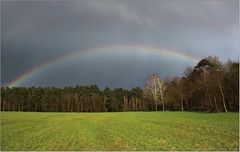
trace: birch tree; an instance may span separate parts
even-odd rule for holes
[[[161,80],[159,75],[157,74],[153,74],[149,76],[145,83],[145,85],[143,93],[144,98],[154,101],[155,107],[156,112],[158,110],[157,107],[159,103],[160,100],[162,102],[162,106],[163,110],[162,108],[163,112],[165,110],[164,105],[164,95],[167,87],[166,86],[163,80]]]

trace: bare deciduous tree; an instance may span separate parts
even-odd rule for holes
[[[147,80],[146,80],[143,94],[144,98],[146,98],[154,101],[155,106],[155,110],[157,111],[157,107],[160,100],[162,102],[163,112],[164,110],[164,94],[166,90],[167,87],[166,86],[163,80],[161,80],[159,75],[157,74],[152,74],[152,76],[151,74]]]

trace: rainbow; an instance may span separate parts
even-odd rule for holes
[[[7,84],[6,86],[11,87],[18,86],[29,78],[32,77],[41,71],[48,68],[49,66],[58,64],[63,63],[77,59],[88,54],[90,54],[88,55],[100,53],[101,54],[106,53],[110,51],[117,51],[121,50],[122,51],[126,50],[130,51],[134,53],[149,53],[147,52],[157,53],[161,55],[164,55],[178,58],[182,59],[187,60],[194,63],[199,62],[200,58],[192,56],[192,55],[171,49],[157,48],[147,46],[137,45],[114,45],[112,46],[108,46],[93,48],[83,50],[75,51],[71,53],[65,54],[59,57],[50,60],[38,65],[31,68],[20,75],[15,79],[8,83]]]

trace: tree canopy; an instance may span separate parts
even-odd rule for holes
[[[130,90],[119,88],[111,89],[107,87],[101,91],[96,85],[82,86],[78,85],[74,87],[69,86],[64,88],[46,87],[1,87],[1,111],[23,111],[74,112],[105,112],[128,111],[156,111],[160,110],[189,111],[225,112],[232,111],[239,111],[239,63],[230,60],[225,63],[220,62],[217,57],[208,57],[201,60],[194,68],[188,67],[184,73],[184,76],[161,79],[159,75],[157,74],[150,75],[148,79],[146,80],[144,90],[139,87],[135,87]]]

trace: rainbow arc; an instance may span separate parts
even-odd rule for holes
[[[157,48],[147,46],[137,45],[114,45],[112,46],[107,46],[94,48],[75,51],[72,53],[65,54],[59,57],[50,60],[38,65],[31,68],[20,75],[15,79],[6,85],[7,86],[11,87],[18,86],[23,83],[23,82],[29,80],[27,79],[36,75],[40,72],[47,69],[49,67],[53,65],[62,63],[66,63],[70,61],[78,59],[81,57],[83,57],[88,54],[90,54],[88,55],[100,53],[101,54],[107,53],[111,51],[112,52],[121,50],[123,51],[125,50],[130,51],[134,53],[138,53],[141,52],[146,53],[150,52],[153,53],[157,53],[164,56],[170,56],[174,58],[178,58],[182,59],[187,60],[194,63],[198,62],[201,58],[193,56],[192,55],[175,50],[171,49]]]

